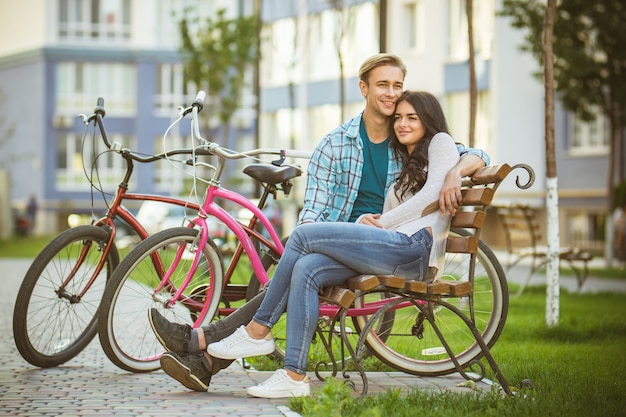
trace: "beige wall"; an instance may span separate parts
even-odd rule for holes
[[[21,2],[10,0],[0,0],[0,49],[0,56],[8,55],[41,47],[47,43],[48,33],[50,28],[49,24],[52,12],[56,15],[56,10],[52,10],[52,6],[55,2],[44,0],[28,0],[28,7],[24,7],[25,2]]]

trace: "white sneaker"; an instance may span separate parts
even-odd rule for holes
[[[242,325],[231,335],[217,342],[207,345],[207,352],[212,356],[224,359],[233,359],[244,358],[254,356],[266,355],[274,352],[275,346],[271,333],[264,339],[259,340],[251,338],[243,325]]]
[[[283,398],[303,396],[310,396],[309,378],[307,376],[301,381],[293,380],[284,369],[278,369],[270,378],[258,385],[248,388],[246,392],[251,396],[263,398]]]

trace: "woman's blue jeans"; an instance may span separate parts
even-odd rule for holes
[[[426,277],[430,252],[432,245],[432,237],[427,229],[422,229],[410,237],[401,233],[366,225],[328,222],[303,224],[296,228],[290,236],[260,307],[254,316],[254,321],[272,328],[286,308],[287,314],[287,334],[285,368],[305,375],[309,348],[319,318],[319,292],[321,288],[344,283],[348,278],[361,274],[398,275],[409,279],[422,280]]]

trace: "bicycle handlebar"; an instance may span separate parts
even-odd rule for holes
[[[198,140],[205,144],[197,148],[205,150],[212,154],[228,159],[239,159],[263,155],[281,155],[281,160],[271,162],[276,165],[281,165],[286,157],[305,159],[311,159],[312,152],[287,149],[265,148],[260,148],[242,152],[231,150],[223,147],[202,137],[199,130],[198,113],[203,107],[203,103],[207,93],[201,90],[197,94],[195,99],[191,106],[182,111],[183,116],[192,113],[192,135]]]
[[[93,121],[98,126],[103,140],[105,144],[109,149],[119,153],[124,157],[143,163],[152,162],[170,157],[176,155],[215,155],[222,158],[231,159],[239,159],[264,155],[279,155],[281,159],[271,162],[276,165],[282,165],[286,157],[305,159],[310,159],[312,152],[287,149],[263,148],[255,149],[243,152],[234,151],[223,147],[202,137],[199,130],[198,113],[203,109],[206,96],[204,91],[200,90],[197,94],[195,99],[190,106],[181,109],[178,121],[185,117],[187,114],[192,113],[192,135],[203,144],[195,148],[175,149],[171,150],[154,155],[146,156],[141,155],[126,148],[122,148],[119,143],[110,143],[102,120],[105,116],[104,100],[101,96],[97,100],[97,105],[93,112],[90,116],[82,115],[84,123],[88,124]]]
[[[146,156],[141,155],[126,148],[122,148],[119,143],[110,143],[102,120],[106,113],[104,106],[104,99],[100,96],[97,100],[97,105],[92,115],[88,116],[82,115],[84,123],[88,124],[94,120],[100,131],[104,144],[111,150],[117,152],[124,157],[143,163],[147,163],[152,162],[176,155],[211,155],[211,151],[194,148],[176,149],[154,155]],[[202,109],[204,96],[201,100],[196,99],[190,108],[197,108]]]

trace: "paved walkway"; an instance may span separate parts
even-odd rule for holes
[[[5,301],[0,305],[0,332],[4,335],[0,340],[0,416],[170,416],[174,415],[195,416],[288,416],[297,415],[286,407],[288,399],[271,400],[246,397],[245,388],[265,380],[270,373],[245,370],[235,363],[215,377],[208,393],[198,393],[187,390],[161,371],[144,374],[134,374],[123,371],[110,363],[100,348],[97,338],[78,356],[60,367],[47,369],[35,368],[22,359],[15,349],[12,334],[12,313],[17,290],[30,261],[0,259],[0,268],[4,285],[0,289],[0,298]],[[469,392],[470,388],[458,387],[464,380],[458,375],[444,377],[422,378],[400,373],[369,373],[369,393],[381,392],[389,388],[408,389],[415,386],[421,389],[441,390],[446,389]],[[490,390],[488,381],[477,384],[478,389]],[[616,286],[612,289],[626,291],[626,281]],[[313,392],[323,384],[313,377]],[[595,280],[590,280],[586,285],[593,289]],[[360,382],[357,375],[355,381]]]

